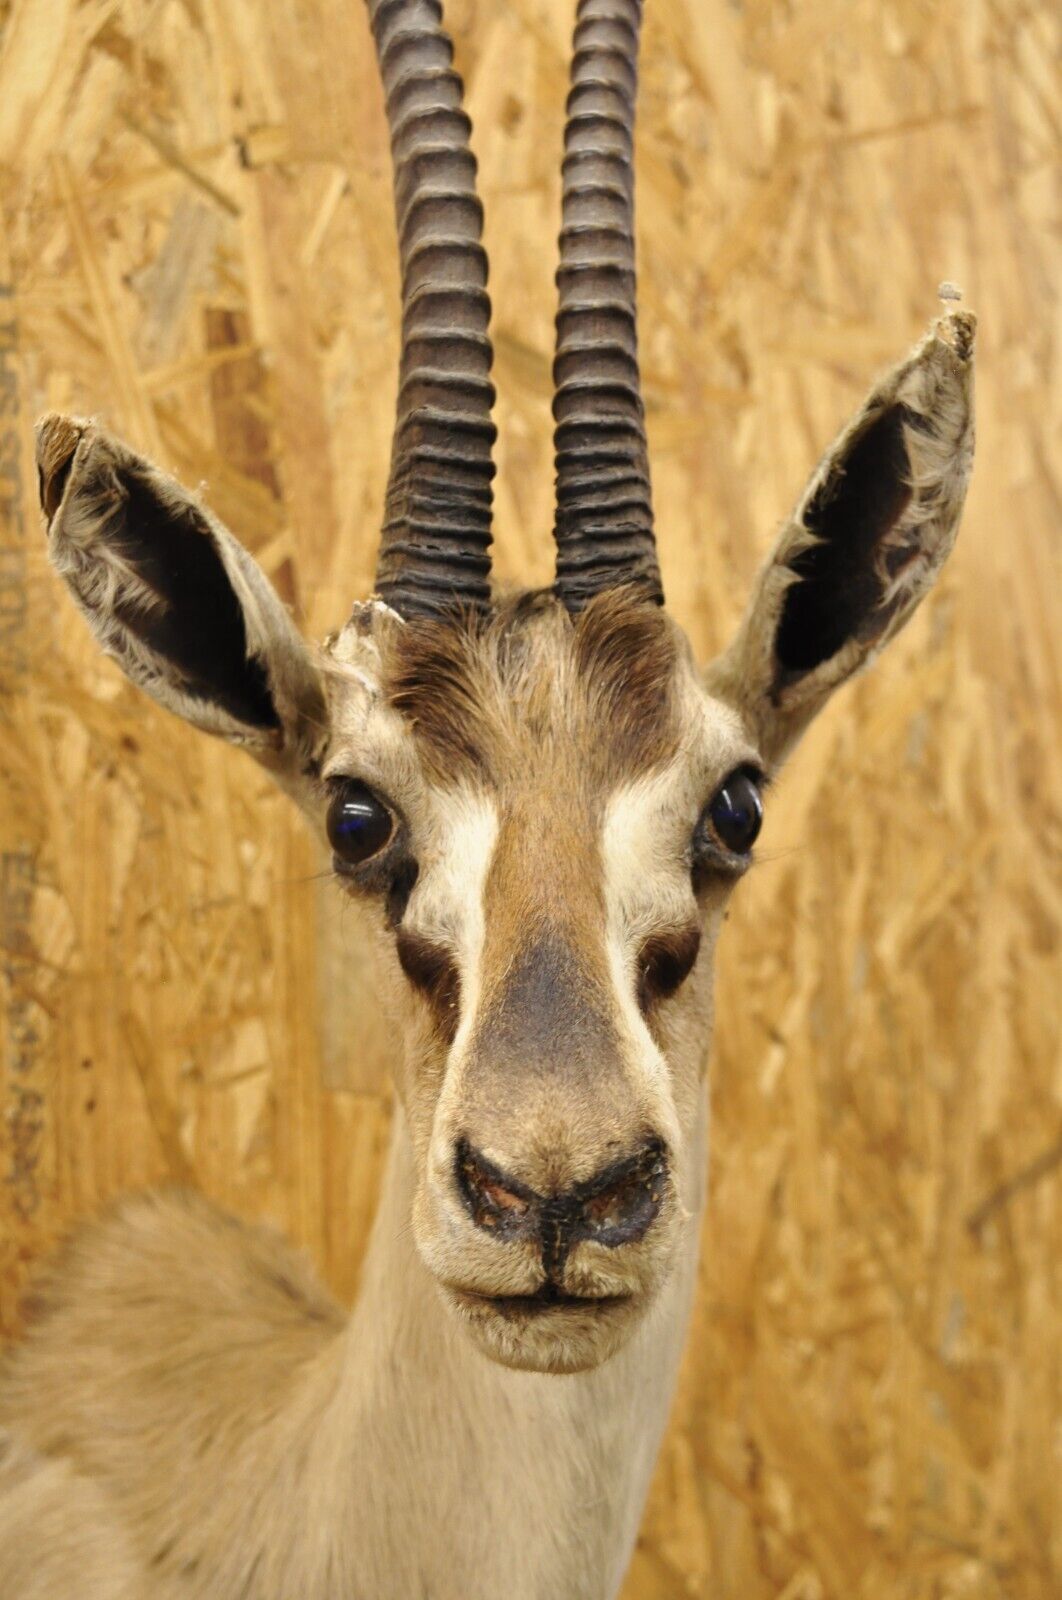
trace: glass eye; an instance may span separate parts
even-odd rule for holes
[[[704,819],[710,832],[727,851],[734,855],[743,856],[749,853],[759,833],[762,821],[763,809],[759,787],[753,774],[746,769],[740,769],[730,774],[714,795],[707,808]]]
[[[378,854],[392,837],[395,825],[393,816],[384,804],[361,782],[351,781],[341,785],[336,791],[329,806],[326,821],[327,834],[335,855],[341,862],[351,865],[363,863]]]

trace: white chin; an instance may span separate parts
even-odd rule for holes
[[[614,1354],[626,1341],[645,1308],[641,1298],[629,1297],[598,1301],[548,1303],[510,1297],[493,1300],[447,1290],[446,1299],[457,1314],[465,1330],[485,1356],[510,1368],[547,1373],[573,1373],[593,1369]]]

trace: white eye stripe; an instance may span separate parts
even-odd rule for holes
[[[441,848],[430,869],[421,873],[411,897],[407,921],[411,931],[454,949],[462,985],[462,1028],[466,1028],[478,1002],[485,927],[484,899],[487,876],[495,850],[499,828],[498,812],[493,800],[482,794],[462,790],[436,796],[435,813]],[[454,1046],[461,1041],[460,1029]]]
[[[601,840],[606,908],[606,946],[617,1011],[635,1048],[643,1070],[653,1084],[665,1087],[668,1075],[667,1062],[653,1039],[638,1004],[634,963],[645,936],[669,921],[679,924],[689,919],[689,890],[681,874],[676,878],[669,842],[675,828],[667,826],[669,812],[682,805],[681,782],[676,782],[676,770],[672,768],[618,789],[611,797],[603,820]]]

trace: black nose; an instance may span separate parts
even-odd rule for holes
[[[481,1155],[467,1140],[459,1141],[456,1154],[456,1174],[459,1191],[475,1224],[508,1239],[538,1237],[547,1274],[556,1277],[573,1245],[587,1239],[611,1248],[641,1239],[657,1216],[666,1190],[667,1160],[664,1145],[659,1139],[649,1139],[632,1155],[610,1163],[591,1178],[549,1195],[540,1194]]]

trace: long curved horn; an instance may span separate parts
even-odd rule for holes
[[[476,162],[469,147],[471,124],[462,107],[462,82],[452,68],[452,46],[442,27],[440,0],[367,0],[385,94],[392,155],[402,281],[402,341],[396,421],[376,582],[378,594],[404,617],[440,615],[462,606],[489,604],[494,424],[486,255],[481,244],[482,208],[475,191]]]
[[[663,596],[655,548],[648,459],[637,352],[633,211],[633,132],[641,0],[578,0],[563,157],[563,197],[553,409],[556,476],[556,591],[569,611],[578,611],[597,591],[632,582],[661,604]]]

